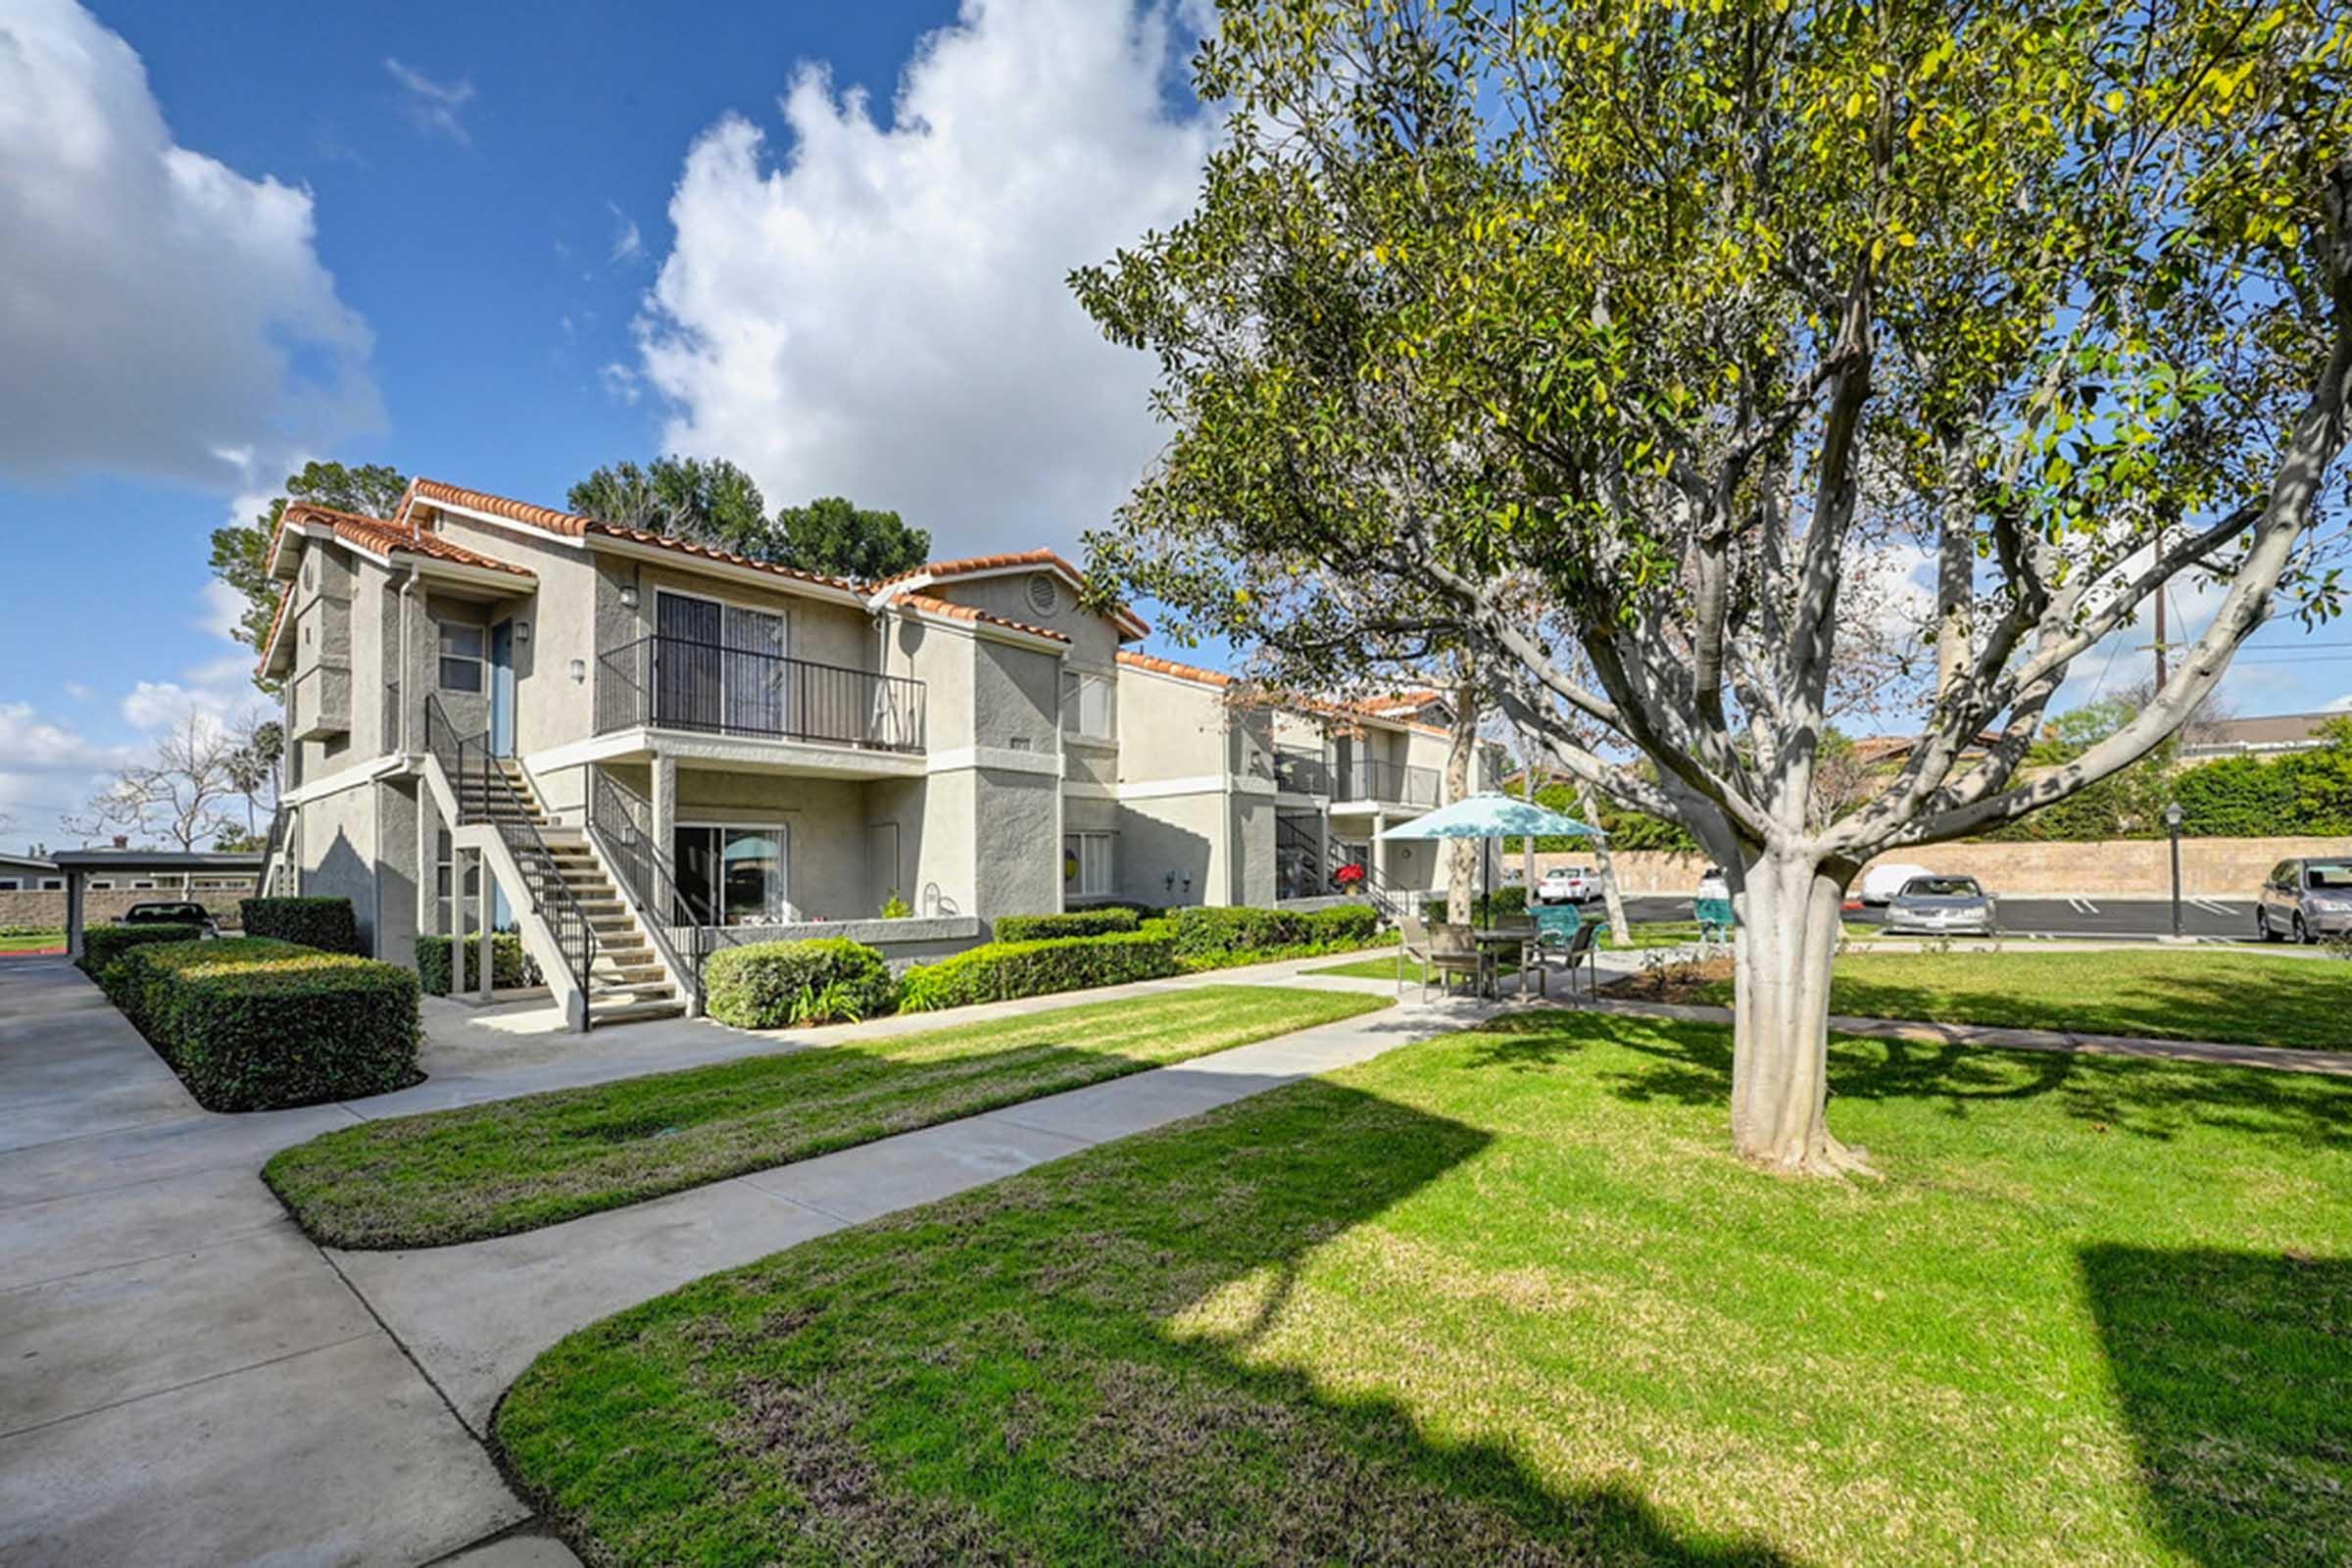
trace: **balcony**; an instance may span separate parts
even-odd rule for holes
[[[810,743],[914,756],[924,751],[924,685],[920,681],[657,633],[601,655],[594,703],[598,735],[648,727],[741,739]]]
[[[1330,764],[1319,751],[1280,746],[1274,756],[1274,775],[1277,788],[1284,793],[1320,796],[1329,794],[1332,774]]]
[[[291,685],[288,698],[288,736],[293,741],[322,740],[350,732],[352,671],[347,664],[319,662],[298,671]]]
[[[1334,799],[1342,801],[1365,801],[1428,808],[1438,805],[1442,777],[1436,768],[1410,766],[1373,760],[1352,760],[1338,767]]]

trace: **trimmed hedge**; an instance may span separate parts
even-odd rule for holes
[[[766,1029],[838,1020],[856,1021],[895,1010],[899,988],[879,951],[848,939],[829,938],[754,944],[720,950],[704,966],[705,1010],[711,1019],[741,1028]]]
[[[1379,912],[1368,904],[1350,904],[1308,912],[1250,906],[1190,906],[1172,911],[1166,919],[1179,956],[1189,959],[1217,958],[1231,954],[1348,943],[1369,943],[1379,931]]]
[[[352,902],[346,897],[271,897],[240,900],[243,928],[248,936],[273,938],[330,954],[359,955],[361,950]]]
[[[524,948],[519,934],[499,931],[493,935],[492,982],[494,990],[522,988],[544,984],[544,978]],[[416,970],[423,994],[435,996],[451,995],[454,972],[451,936],[421,935],[416,939]],[[473,959],[468,956],[469,981]]]
[[[920,1011],[1166,977],[1180,971],[1174,939],[1139,931],[1091,937],[1068,937],[1035,941],[991,943],[942,960],[910,969],[904,978],[900,1006],[906,1011]]]
[[[203,936],[202,928],[191,924],[160,923],[136,925],[102,924],[85,926],[83,933],[83,954],[77,965],[105,987],[107,970],[124,954],[139,946],[195,942]]]
[[[148,945],[121,956],[103,976],[107,992],[205,1107],[219,1111],[271,1109],[379,1094],[416,1082],[419,1033],[417,978],[405,968],[345,955],[325,954],[270,938]]]
[[[1136,909],[1118,905],[1051,913],[1001,916],[994,923],[994,935],[999,942],[1020,942],[1071,937],[1086,937],[1136,931],[1141,917]]]
[[[1517,916],[1527,912],[1527,889],[1515,886],[1493,890],[1492,894],[1480,894],[1473,898],[1473,924],[1489,924],[1496,915]],[[1447,919],[1448,900],[1443,895],[1424,900],[1424,919],[1441,923]]]

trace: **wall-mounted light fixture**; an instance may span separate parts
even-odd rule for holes
[[[568,671],[571,680],[576,684],[584,683],[586,672],[585,659],[575,658],[569,661]]]
[[[619,602],[624,609],[634,610],[638,607],[639,599],[637,586],[633,582],[621,584],[619,588]]]
[[[523,644],[529,642],[531,631],[531,623],[527,620],[515,620],[514,630],[514,636],[516,644]]]

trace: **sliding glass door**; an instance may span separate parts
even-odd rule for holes
[[[673,861],[682,907],[673,916],[677,924],[699,924],[714,914],[717,923],[730,925],[775,923],[791,919],[787,894],[787,835],[784,826],[734,826],[679,823],[673,830]]]
[[[785,615],[664,591],[658,594],[657,725],[723,733],[775,736],[793,733],[793,709]]]

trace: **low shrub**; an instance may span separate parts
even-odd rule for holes
[[[492,981],[494,990],[524,988],[544,984],[544,978],[516,933],[499,932],[493,934]],[[454,972],[451,936],[423,935],[416,938],[416,970],[423,994],[446,997],[452,992]],[[473,961],[468,956],[469,981]]]
[[[1489,924],[1498,917],[1516,917],[1527,913],[1527,895],[1524,887],[1510,887],[1475,896],[1473,900],[1473,923],[1481,925]],[[1434,922],[1447,921],[1448,902],[1445,896],[1440,896],[1424,902],[1424,918]]]
[[[220,1111],[270,1109],[380,1094],[416,1081],[419,1036],[417,977],[404,968],[351,956],[321,953],[267,937],[148,945],[122,956],[107,971],[108,992],[205,1107]]]
[[[325,953],[355,955],[361,952],[353,905],[347,897],[270,897],[240,900],[243,929],[247,935],[279,939]]]
[[[83,951],[78,966],[104,986],[108,968],[124,954],[137,946],[192,942],[202,937],[201,928],[191,924],[159,924],[125,925],[103,924],[85,926],[83,933]]]
[[[1137,931],[1090,937],[1067,937],[1022,942],[995,942],[908,971],[903,980],[902,1010],[921,1011],[1165,977],[1180,970],[1173,937]]]
[[[1001,916],[995,922],[995,938],[1001,942],[1021,942],[1070,937],[1086,937],[1137,931],[1141,921],[1137,909],[1121,906],[1109,906],[1051,913]]]
[[[898,986],[879,951],[848,939],[828,938],[753,944],[721,950],[709,958],[704,967],[705,1008],[711,1019],[741,1028],[767,1029],[839,1020],[855,1021],[892,1011],[898,1003]]]
[[[1349,904],[1309,911],[1245,906],[1196,906],[1174,910],[1167,919],[1180,956],[1188,959],[1222,959],[1238,954],[1276,956],[1289,949],[1321,950],[1344,944],[1362,945],[1376,937],[1381,919],[1372,906]]]

